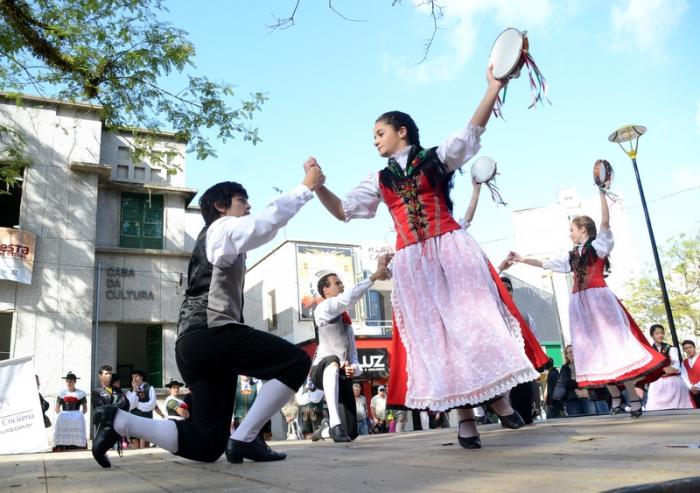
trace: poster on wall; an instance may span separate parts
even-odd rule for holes
[[[32,358],[32,356],[0,361],[0,455],[26,453],[35,453],[49,450],[48,440],[39,399]]]
[[[11,228],[0,228],[0,279],[8,280],[25,284],[31,284],[36,242],[36,236],[30,232]]]
[[[331,272],[336,273],[347,287],[354,285],[356,281],[353,250],[352,246],[330,246],[303,244],[297,244],[296,260],[297,264],[297,279],[300,320],[312,320],[313,310],[322,299],[317,290],[318,280],[327,273]],[[352,319],[356,319],[355,307],[351,307],[349,311]]]

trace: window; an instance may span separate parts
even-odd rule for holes
[[[4,189],[0,193],[0,210],[2,214],[0,218],[0,227],[12,228],[20,224],[20,207],[22,196],[22,186],[20,181],[19,183],[9,189],[7,194]],[[2,183],[3,189],[4,187],[4,183]]]
[[[12,313],[0,313],[0,360],[10,359],[11,347],[11,337],[12,317],[13,317]]]
[[[146,195],[127,193],[122,193],[121,214],[120,247],[162,249],[163,245],[163,195]]]
[[[272,331],[277,329],[278,320],[277,319],[276,298],[276,294],[275,290],[267,292],[268,324],[268,330]]]
[[[366,325],[369,326],[379,326],[383,325],[385,318],[383,294],[376,290],[368,290],[367,295],[367,303],[368,309]]]

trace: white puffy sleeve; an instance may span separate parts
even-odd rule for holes
[[[480,138],[485,130],[485,127],[476,126],[469,123],[466,127],[455,132],[448,137],[437,149],[437,154],[440,160],[452,171],[460,168],[472,157],[480,150]]]
[[[378,206],[382,200],[378,182],[378,172],[372,172],[357,186],[348,193],[345,198],[341,200],[346,222],[352,219],[366,219],[373,218],[376,214]]]
[[[548,259],[543,262],[543,268],[551,270],[555,272],[564,273],[571,272],[571,268],[569,260],[569,254],[567,254],[554,257]]]
[[[597,255],[602,258],[607,257],[610,253],[614,246],[614,240],[612,232],[609,228],[601,228],[597,236],[591,243],[595,250]]]

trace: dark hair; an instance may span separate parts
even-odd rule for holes
[[[566,364],[570,364],[571,363],[568,359],[566,355],[566,352],[568,348],[571,348],[572,350],[572,357],[573,355],[573,348],[572,344],[569,344],[565,346],[564,351],[564,359]]]
[[[694,347],[696,347],[695,342],[691,340],[684,340],[681,344],[681,346],[685,346],[686,344],[691,345]]]
[[[574,217],[570,222],[577,227],[583,227],[588,235],[588,239],[585,243],[582,250],[581,255],[577,255],[577,248],[575,245],[570,254],[570,262],[573,272],[575,273],[579,289],[582,289],[585,282],[589,267],[595,260],[598,256],[591,242],[597,237],[597,230],[594,220],[588,216],[582,215]],[[610,273],[610,263],[609,256],[605,258],[604,267],[606,273]]]
[[[133,375],[138,375],[142,377],[140,378],[144,378],[146,377],[145,372],[139,369],[135,369],[137,370],[132,370],[130,375],[133,377]]]
[[[113,368],[109,365],[104,365],[100,367],[98,373],[101,374],[105,372],[113,373]]]
[[[509,277],[503,276],[504,277],[500,277],[501,282],[510,286],[511,290],[513,289],[513,285],[511,280]]]
[[[233,196],[239,195],[247,199],[248,195],[244,187],[240,183],[227,181],[219,183],[206,190],[199,200],[200,209],[206,225],[208,226],[221,216],[221,212],[216,209],[216,206],[228,208],[231,204]]]
[[[654,332],[659,328],[665,333],[665,328],[660,324],[654,324],[650,326],[649,331],[650,336],[654,337],[653,336]]]
[[[383,122],[393,127],[398,132],[402,126],[407,129],[407,140],[410,145],[420,146],[419,134],[419,130],[415,122],[410,115],[399,111],[390,111],[385,113],[384,113],[377,118],[376,122]]]
[[[317,289],[320,295],[325,299],[324,288],[330,287],[330,277],[333,276],[337,277],[338,276],[334,273],[330,273],[326,274],[320,278],[317,284]]]

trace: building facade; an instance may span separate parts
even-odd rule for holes
[[[42,380],[42,392],[51,397],[64,385],[60,377],[71,370],[81,378],[77,385],[87,391],[95,384],[97,368],[108,363],[122,378],[124,386],[130,386],[130,370],[142,369],[151,383],[159,389],[170,377],[179,378],[174,359],[177,315],[185,290],[189,253],[201,221],[198,209],[187,207],[197,191],[185,187],[185,144],[171,134],[129,130],[118,131],[105,128],[99,117],[99,107],[25,96],[22,106],[3,96],[0,100],[0,123],[24,134],[32,164],[26,168],[21,185],[2,198],[2,227],[30,232],[37,237],[31,284],[0,280],[0,358],[33,356],[36,372]],[[142,138],[150,138],[163,158],[158,162],[138,160],[133,155]]]

